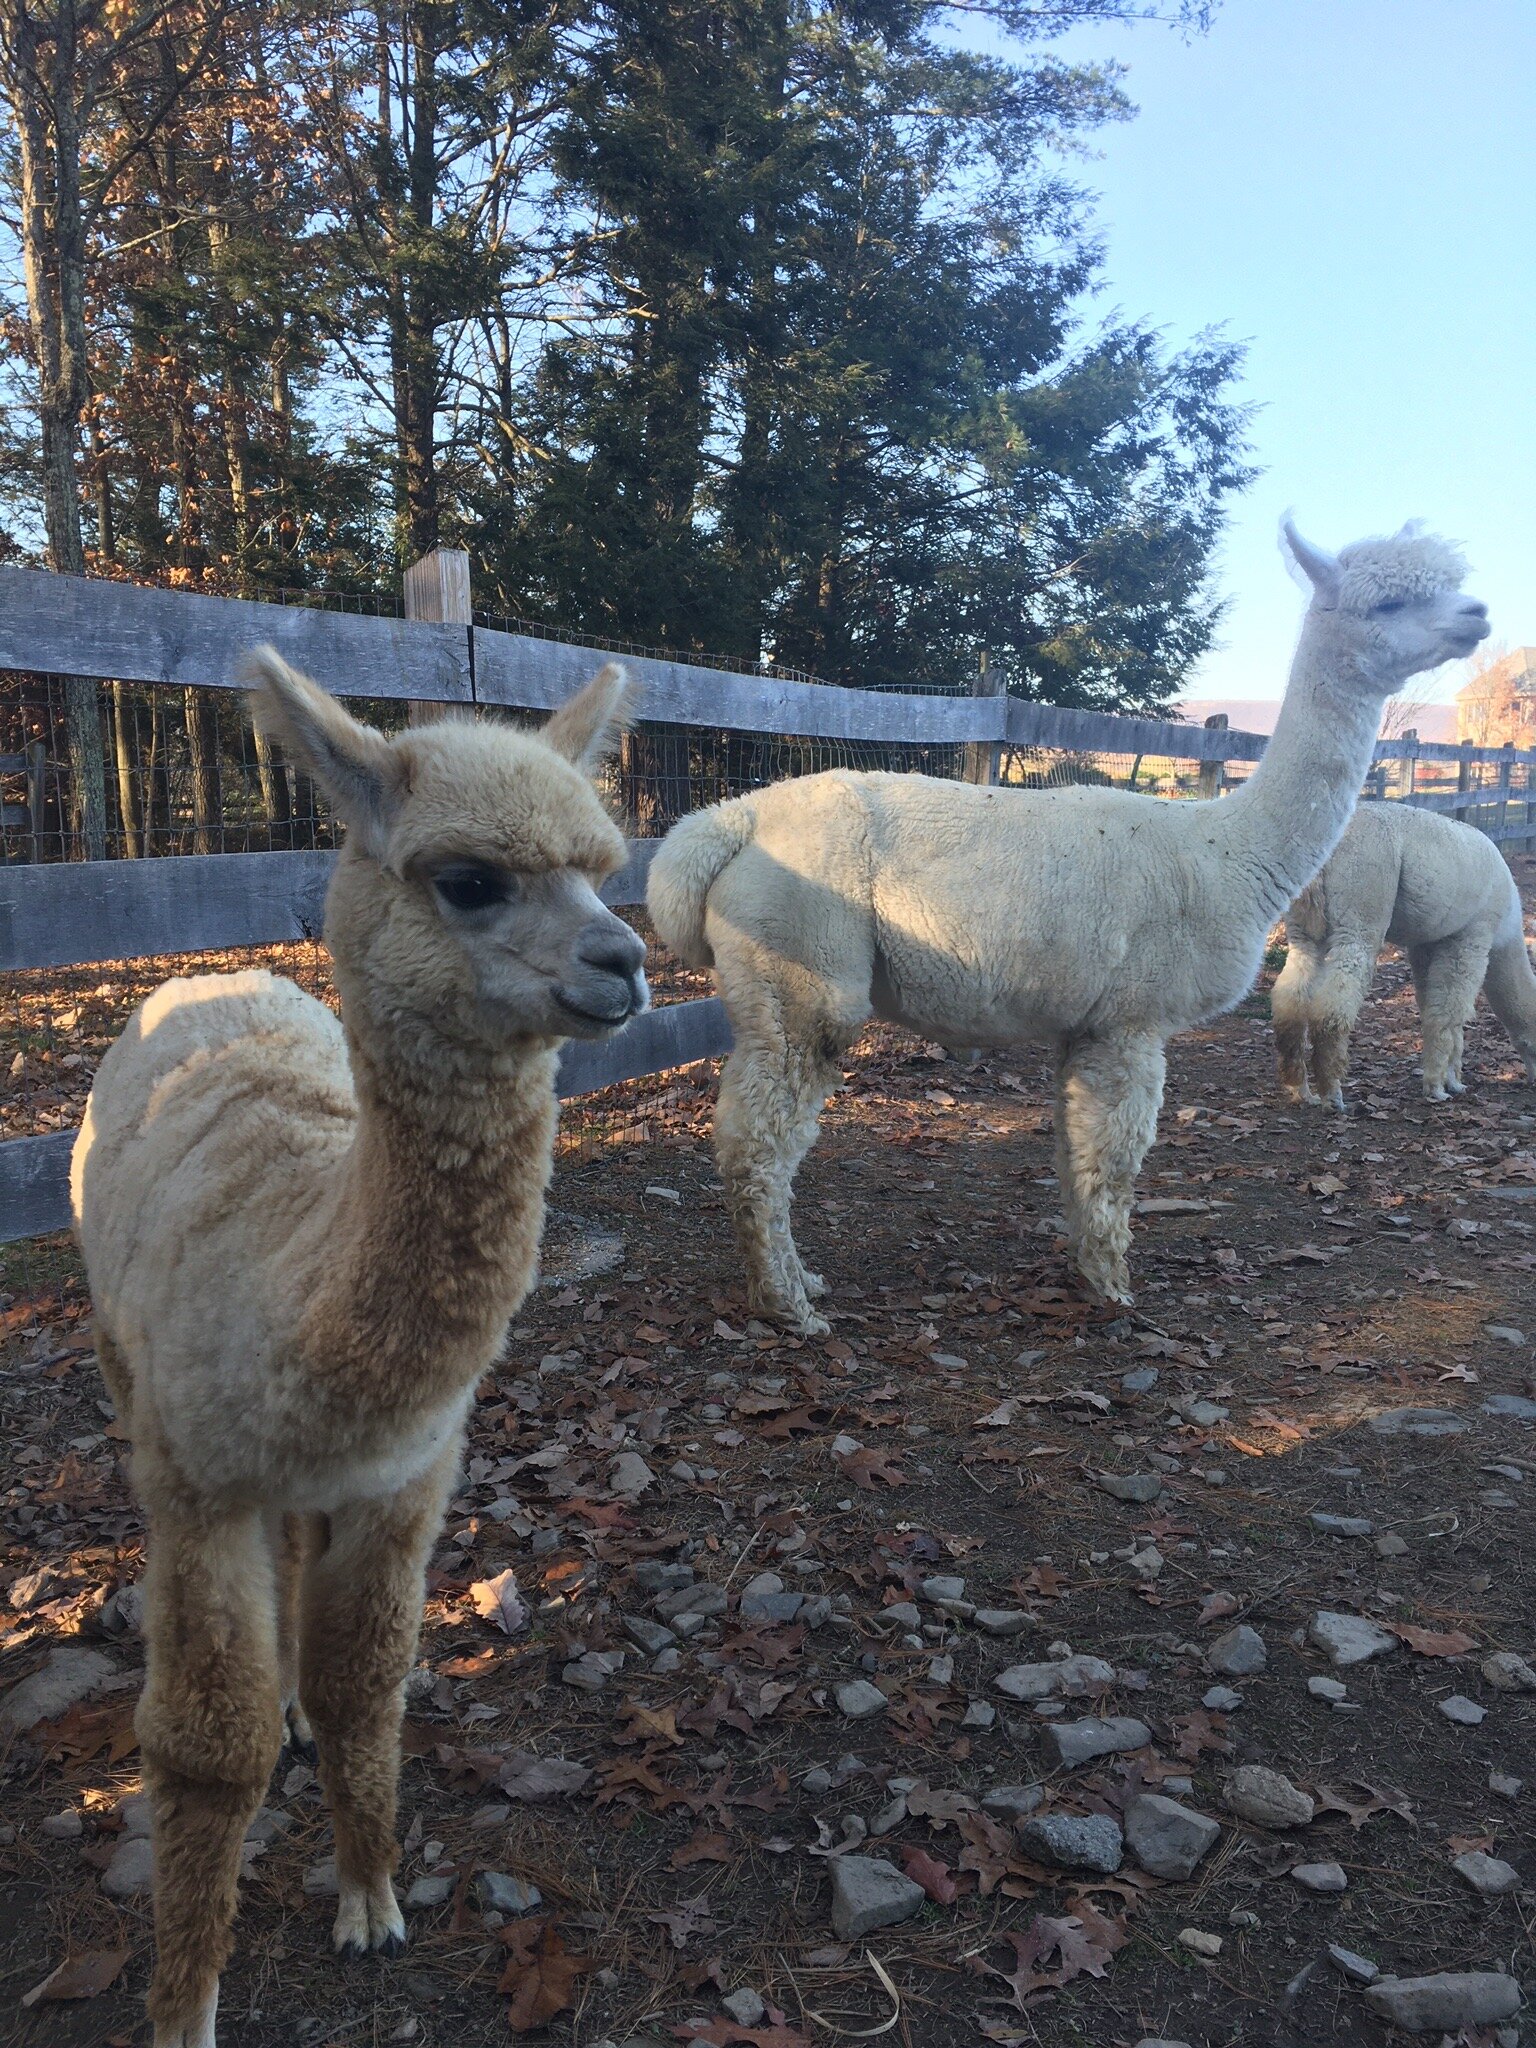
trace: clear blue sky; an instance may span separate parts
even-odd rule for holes
[[[1330,546],[1416,518],[1464,543],[1474,571],[1468,587],[1490,603],[1496,640],[1536,643],[1536,0],[1225,0],[1208,35],[1189,42],[1160,25],[1078,31],[1062,45],[1064,55],[1122,59],[1137,118],[1103,132],[1080,181],[1097,190],[1106,251],[1104,304],[1160,327],[1174,344],[1216,321],[1250,344],[1245,394],[1262,406],[1252,433],[1264,474],[1239,503],[1221,565],[1221,584],[1232,600],[1221,647],[1200,666],[1190,696],[1278,696],[1301,605],[1275,551],[1277,518],[1291,508],[1304,532]],[[1428,696],[1448,697],[1462,677],[1448,668]]]

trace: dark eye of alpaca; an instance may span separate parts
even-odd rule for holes
[[[466,912],[483,909],[506,900],[511,893],[510,880],[503,871],[488,865],[476,863],[463,863],[444,869],[434,877],[434,886],[442,900],[453,909]]]
[[[1377,614],[1391,614],[1403,611],[1406,601],[1401,599],[1393,599],[1380,602],[1375,608]]]

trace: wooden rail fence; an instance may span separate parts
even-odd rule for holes
[[[611,654],[576,644],[460,623],[380,618],[163,590],[5,568],[0,571],[0,670],[99,677],[152,685],[238,689],[240,657],[266,640],[340,696],[544,710],[559,704]],[[289,942],[318,935],[332,855],[314,850],[0,865],[0,970],[14,971]],[[653,657],[624,655],[639,687],[638,715],[659,724],[814,739],[965,746],[968,773],[988,780],[1004,747],[1189,760],[1210,765],[1213,787],[1222,762],[1259,760],[1267,743],[1263,735],[1025,702],[982,687],[974,696],[900,695],[789,681]],[[560,1065],[559,1094],[574,1097],[725,1053],[730,1038],[722,1004],[711,998],[654,1009],[604,1045],[568,1045]],[[1516,764],[1536,783],[1536,753],[1422,742],[1412,735],[1377,745],[1376,761],[1457,763],[1466,782],[1473,764],[1497,764],[1494,787],[1408,795],[1405,800],[1446,812],[1499,808],[1491,838],[1536,840],[1531,802],[1510,792]],[[68,1227],[67,1164],[74,1133],[67,1130],[0,1143],[0,1243]],[[654,841],[634,841],[628,865],[602,892],[614,906],[641,904]],[[1523,822],[1504,822],[1512,800],[1525,810]]]

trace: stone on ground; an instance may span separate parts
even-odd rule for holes
[[[1054,1813],[1026,1818],[1017,1831],[1022,1850],[1037,1861],[1059,1868],[1092,1871],[1108,1875],[1119,1869],[1123,1852],[1122,1831],[1111,1817],[1103,1815],[1076,1816]]]
[[[1072,1768],[1103,1755],[1126,1753],[1146,1746],[1152,1741],[1151,1732],[1144,1722],[1130,1717],[1087,1718],[1048,1725],[1042,1730],[1042,1738],[1048,1753],[1059,1768]]]
[[[1293,1880],[1305,1889],[1319,1893],[1337,1893],[1347,1889],[1347,1874],[1339,1863],[1330,1861],[1298,1864],[1289,1872]]]
[[[740,2027],[749,2029],[759,2026],[766,2016],[765,2001],[755,1989],[744,1987],[722,1998],[722,2005]]]
[[[1422,1408],[1411,1407],[1383,1411],[1370,1419],[1369,1427],[1378,1435],[1389,1436],[1409,1435],[1423,1437],[1444,1437],[1464,1432],[1468,1426],[1465,1420],[1452,1411],[1440,1408]]]
[[[1095,1475],[1097,1483],[1101,1489],[1122,1502],[1133,1504],[1148,1504],[1156,1500],[1163,1490],[1161,1477],[1155,1473],[1125,1475],[1102,1471]]]
[[[1078,1696],[1112,1684],[1115,1676],[1113,1666],[1101,1658],[1087,1655],[1077,1655],[1045,1662],[1020,1664],[1005,1669],[993,1681],[995,1688],[1018,1701],[1036,1702],[1051,1698]]]
[[[1516,1889],[1520,1883],[1519,1872],[1507,1862],[1479,1851],[1458,1855],[1451,1865],[1475,1891],[1486,1897],[1502,1896]]]
[[[1486,1718],[1487,1710],[1466,1696],[1457,1694],[1448,1697],[1439,1702],[1439,1710],[1445,1717],[1458,1725],[1467,1726],[1477,1726]]]
[[[1127,1804],[1124,1817],[1126,1841],[1140,1866],[1155,1876],[1181,1881],[1187,1879],[1220,1837],[1218,1822],[1159,1794],[1140,1794]]]
[[[137,1835],[121,1837],[101,1878],[102,1889],[111,1897],[123,1899],[135,1897],[151,1891],[153,1881],[153,1847],[148,1836]]]
[[[1347,1699],[1347,1686],[1341,1681],[1320,1674],[1309,1677],[1307,1681],[1307,1690],[1311,1696],[1334,1704]]]
[[[1326,1952],[1335,1967],[1348,1981],[1360,1985],[1369,1985],[1380,1977],[1379,1967],[1368,1958],[1335,1944],[1330,1944]]]
[[[1328,1654],[1336,1669],[1343,1669],[1395,1651],[1399,1648],[1398,1638],[1380,1625],[1364,1617],[1340,1613],[1320,1612],[1313,1616],[1308,1627],[1308,1640]]]
[[[533,1910],[542,1902],[542,1895],[536,1887],[508,1874],[482,1870],[475,1879],[481,1908],[519,1916]]]
[[[404,1905],[409,1910],[425,1910],[444,1904],[452,1895],[457,1879],[453,1873],[439,1875],[426,1875],[414,1880],[405,1896]]]
[[[843,1683],[836,1688],[835,1697],[839,1710],[849,1719],[864,1719],[885,1713],[890,1705],[886,1695],[868,1680],[858,1679]]]
[[[1365,1538],[1374,1534],[1374,1524],[1366,1518],[1337,1515],[1321,1511],[1313,1511],[1308,1517],[1314,1531],[1342,1538]]]
[[[1227,1677],[1251,1676],[1264,1670],[1267,1664],[1267,1649],[1261,1636],[1250,1626],[1243,1624],[1228,1630],[1209,1645],[1204,1659],[1212,1671]]]
[[[1536,1691],[1536,1670],[1522,1657],[1510,1650],[1491,1654],[1481,1665],[1482,1676],[1488,1684],[1501,1691]]]
[[[883,1860],[849,1855],[834,1859],[831,1870],[833,1893],[832,1916],[833,1929],[841,1940],[852,1941],[876,1930],[909,1920],[921,1909],[927,1898],[921,1887]]]
[[[1037,1810],[1043,1799],[1043,1788],[1038,1785],[1010,1785],[991,1787],[983,1797],[981,1803],[983,1810],[992,1817],[1016,1823]]]
[[[1192,1927],[1181,1930],[1177,1938],[1180,1944],[1194,1954],[1206,1959],[1213,1959],[1219,1955],[1223,1946],[1222,1937]]]
[[[1314,1801],[1283,1775],[1265,1766],[1245,1765],[1237,1768],[1228,1777],[1224,1790],[1224,1798],[1228,1809],[1242,1819],[1268,1828],[1283,1829],[1307,1825],[1314,1818]]]
[[[93,1649],[68,1647],[52,1649],[46,1664],[10,1690],[0,1702],[0,1731],[22,1735],[40,1722],[57,1718],[113,1675],[116,1667],[106,1655]]]
[[[1391,1978],[1380,1980],[1365,1992],[1365,2002],[1376,2015],[1412,2034],[1436,2034],[1466,2027],[1495,2025],[1515,2017],[1521,2006],[1521,1992],[1516,1979],[1492,1972],[1444,1973],[1409,1979]]]

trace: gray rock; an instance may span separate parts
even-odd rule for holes
[[[1190,2044],[1163,2037],[1145,2037],[1136,2044],[1136,2048],[1190,2048]]]
[[[815,1767],[806,1773],[802,1781],[802,1786],[806,1793],[813,1797],[821,1797],[832,1788],[832,1774],[823,1767]]]
[[[1480,1851],[1461,1854],[1453,1859],[1452,1866],[1476,1892],[1486,1897],[1502,1896],[1516,1889],[1520,1883],[1519,1872],[1507,1862]]]
[[[443,1905],[451,1897],[457,1880],[453,1873],[441,1875],[426,1875],[415,1880],[405,1896],[404,1905],[407,1910],[423,1910]]]
[[[0,1732],[24,1734],[42,1721],[55,1719],[114,1675],[115,1665],[106,1655],[90,1648],[53,1648],[45,1665],[10,1690],[0,1702]]]
[[[1162,1479],[1156,1473],[1123,1475],[1101,1470],[1095,1476],[1097,1485],[1106,1493],[1123,1502],[1137,1504],[1146,1504],[1156,1500],[1163,1491]]]
[[[655,1483],[656,1476],[643,1457],[631,1450],[614,1457],[609,1469],[609,1487],[611,1492],[625,1498],[636,1499]]]
[[[859,1679],[845,1682],[836,1688],[835,1697],[838,1708],[848,1718],[858,1720],[880,1715],[888,1710],[889,1702],[885,1694],[868,1680]]]
[[[1242,1819],[1271,1829],[1283,1829],[1307,1825],[1312,1820],[1315,1809],[1313,1800],[1283,1775],[1264,1766],[1244,1765],[1234,1770],[1227,1779],[1223,1796],[1228,1809]]]
[[[1120,1383],[1124,1391],[1133,1395],[1139,1395],[1152,1391],[1158,1383],[1160,1376],[1159,1368],[1151,1366],[1145,1366],[1129,1371],[1123,1375]]]
[[[1536,1422],[1536,1400],[1520,1395],[1500,1393],[1488,1396],[1482,1404],[1482,1413],[1489,1415],[1513,1419],[1525,1422]]]
[[[339,1886],[335,1855],[323,1859],[307,1867],[302,1880],[304,1894],[308,1897],[334,1897],[338,1895]]]
[[[1039,1862],[1055,1867],[1111,1874],[1121,1866],[1124,1842],[1121,1829],[1111,1817],[1103,1815],[1077,1816],[1053,1813],[1033,1816],[1022,1822],[1017,1831],[1021,1850]]]
[[[1316,1531],[1342,1538],[1365,1538],[1374,1534],[1374,1523],[1363,1517],[1343,1516],[1314,1510],[1309,1516],[1310,1524]]]
[[[102,1889],[111,1897],[124,1899],[139,1896],[152,1890],[154,1867],[152,1844],[148,1836],[134,1835],[120,1839],[102,1876]]]
[[[1308,1627],[1308,1640],[1327,1653],[1336,1669],[1348,1668],[1399,1649],[1398,1638],[1380,1625],[1362,1616],[1325,1612],[1313,1615]]]
[[[758,1992],[751,1988],[742,1988],[722,1998],[722,2007],[741,2027],[750,2029],[759,2026],[766,2016],[765,2002]]]
[[[1489,1685],[1500,1691],[1536,1691],[1536,1670],[1523,1658],[1510,1650],[1491,1654],[1481,1665],[1482,1676]]]
[[[1307,1688],[1310,1695],[1331,1703],[1343,1702],[1347,1697],[1347,1686],[1341,1681],[1319,1674],[1308,1677]]]
[[[815,1631],[823,1627],[832,1614],[833,1604],[830,1598],[824,1595],[807,1597],[799,1612],[798,1620],[810,1630]]]
[[[1004,1637],[1020,1633],[1031,1624],[1032,1616],[1021,1610],[977,1608],[971,1618],[975,1626],[984,1632],[995,1637]]]
[[[1227,1686],[1212,1686],[1202,1697],[1202,1705],[1208,1710],[1230,1713],[1239,1711],[1245,1703],[1242,1694]]]
[[[542,1895],[536,1887],[517,1878],[498,1872],[481,1871],[476,1878],[477,1893],[482,1909],[520,1916],[542,1904]]]
[[[1409,1407],[1383,1411],[1370,1418],[1369,1425],[1373,1432],[1382,1436],[1446,1437],[1464,1432],[1468,1425],[1464,1419],[1447,1409]]]
[[[665,1593],[675,1591],[693,1583],[695,1575],[693,1566],[683,1563],[674,1563],[653,1559],[645,1559],[635,1565],[632,1576],[636,1587],[642,1592],[652,1597]]]
[[[1458,1725],[1467,1726],[1478,1726],[1485,1719],[1487,1710],[1464,1695],[1451,1695],[1439,1702],[1439,1710],[1445,1717]]]
[[[1349,1982],[1363,1986],[1376,1982],[1380,1975],[1379,1967],[1369,1959],[1336,1944],[1330,1944],[1326,1952],[1337,1971]]]
[[[1374,1549],[1377,1555],[1383,1558],[1399,1557],[1407,1554],[1409,1549],[1407,1541],[1395,1532],[1386,1532],[1375,1540]]]
[[[1294,1866],[1289,1873],[1293,1880],[1307,1890],[1319,1893],[1337,1893],[1346,1890],[1348,1881],[1347,1874],[1339,1863],[1330,1861],[1302,1863]]]
[[[1147,1746],[1152,1740],[1150,1729],[1141,1721],[1130,1717],[1086,1718],[1047,1725],[1041,1731],[1042,1741],[1055,1766],[1061,1768],[1072,1768],[1104,1755],[1125,1753]]]
[[[989,1729],[995,1725],[997,1718],[997,1711],[991,1703],[980,1700],[973,1700],[968,1703],[961,1726]]]
[[[1380,1980],[1365,1991],[1365,2003],[1379,2017],[1413,2034],[1436,2034],[1471,2026],[1495,2025],[1515,2017],[1521,2006],[1520,1987],[1514,1978],[1491,1972],[1443,1973],[1410,1979],[1392,1977]]]
[[[1221,1937],[1205,1931],[1190,1927],[1180,1931],[1177,1940],[1192,1953],[1210,1961],[1220,1954],[1223,1944]]]
[[[1188,1878],[1221,1836],[1218,1822],[1159,1794],[1140,1794],[1127,1804],[1124,1817],[1126,1841],[1140,1866],[1155,1876],[1182,1881]]]
[[[658,1614],[669,1623],[686,1614],[704,1617],[723,1613],[729,1603],[725,1588],[706,1581],[687,1584],[662,1594],[653,1603]]]
[[[576,1688],[597,1692],[604,1688],[609,1680],[622,1669],[625,1659],[623,1651],[589,1652],[563,1666],[561,1675],[563,1682]]]
[[[806,1598],[800,1592],[784,1591],[752,1594],[750,1591],[743,1594],[740,1609],[742,1619],[748,1623],[772,1626],[782,1626],[797,1620]]]
[[[1038,1785],[1011,1785],[991,1787],[983,1796],[981,1803],[983,1811],[995,1818],[1016,1823],[1038,1809],[1043,1799],[1043,1789]]]
[[[1205,1660],[1209,1669],[1223,1676],[1232,1677],[1250,1676],[1264,1670],[1267,1664],[1267,1649],[1260,1634],[1249,1625],[1241,1624],[1227,1631],[1213,1641],[1206,1649]]]
[[[951,1575],[939,1575],[923,1579],[919,1588],[921,1598],[931,1604],[941,1604],[964,1600],[965,1582],[963,1577]]]
[[[1014,1700],[1032,1702],[1052,1698],[1081,1696],[1113,1684],[1115,1668],[1103,1659],[1085,1655],[1076,1655],[1040,1663],[1020,1664],[1004,1670],[993,1681],[995,1688]]]
[[[877,1621],[897,1626],[905,1630],[915,1630],[921,1626],[922,1617],[920,1608],[914,1602],[898,1602],[878,1611],[875,1617]]]
[[[909,1920],[919,1912],[927,1899],[921,1887],[881,1859],[849,1855],[833,1859],[831,1866],[833,1929],[842,1941],[856,1940],[871,1932]]]
[[[621,1617],[621,1624],[627,1636],[645,1654],[653,1656],[674,1644],[677,1639],[675,1632],[664,1625],[647,1617],[626,1614]]]
[[[1517,1327],[1490,1323],[1484,1326],[1484,1334],[1496,1341],[1504,1343],[1514,1348],[1523,1347],[1526,1342],[1525,1333]]]
[[[39,1832],[48,1839],[59,1840],[77,1840],[83,1835],[83,1821],[79,1812],[72,1807],[67,1807],[44,1818],[39,1824]]]
[[[1489,1790],[1497,1796],[1509,1800],[1517,1799],[1524,1788],[1524,1780],[1509,1774],[1494,1770],[1490,1774],[1488,1782]]]

